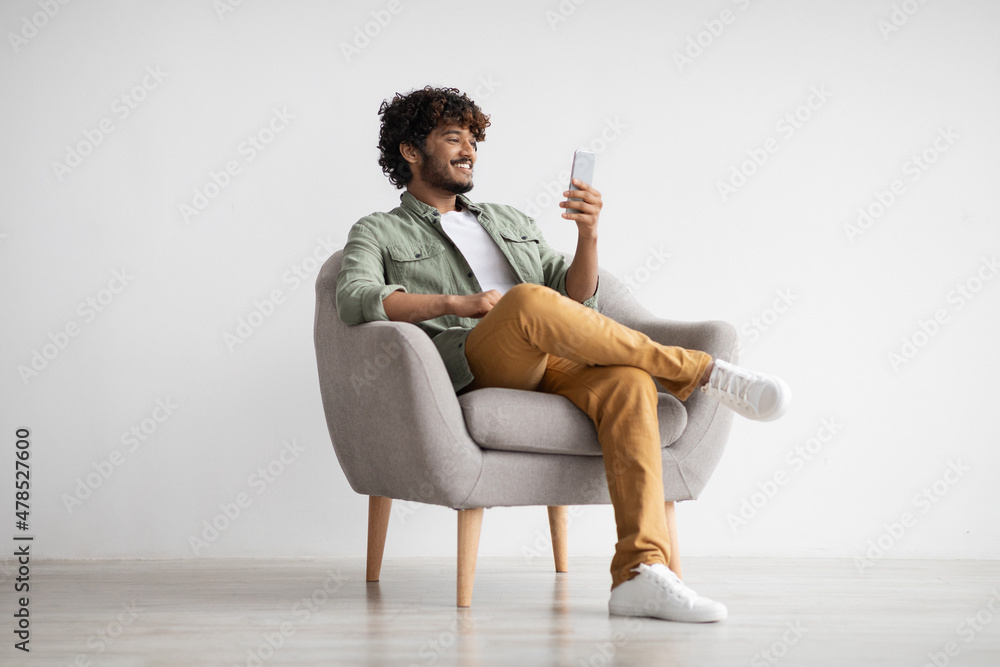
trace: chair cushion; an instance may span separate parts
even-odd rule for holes
[[[458,397],[468,430],[474,441],[483,449],[523,452],[598,456],[602,454],[595,427],[589,417],[565,397],[541,392],[494,388],[474,390]],[[678,440],[687,424],[687,412],[681,402],[669,394],[660,393],[658,407],[659,426],[662,446],[666,447]]]

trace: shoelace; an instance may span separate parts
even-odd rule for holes
[[[745,372],[739,373],[728,369],[725,373],[715,374],[710,378],[710,384],[715,388],[729,396],[749,405],[748,395],[751,388],[757,378],[751,374]],[[715,382],[711,382],[714,378]]]
[[[689,608],[693,608],[698,597],[697,593],[688,587],[677,577],[675,573],[668,569],[664,572],[655,570],[649,568],[648,573],[653,579],[657,587],[665,591],[668,596],[686,604]]]

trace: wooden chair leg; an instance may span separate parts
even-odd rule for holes
[[[665,511],[667,528],[670,544],[670,560],[668,567],[676,574],[678,578],[682,578],[681,564],[679,552],[679,545],[675,505],[674,501],[665,501]]]
[[[378,496],[369,496],[367,562],[366,581],[373,582],[379,580],[387,532],[391,509],[392,499]]]
[[[568,572],[568,549],[567,540],[568,512],[566,506],[547,506],[552,546],[556,572]]]
[[[458,538],[457,561],[457,607],[470,607],[473,592],[476,564],[484,508],[474,509],[458,510]]]

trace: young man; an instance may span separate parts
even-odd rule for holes
[[[473,202],[463,195],[472,189],[478,142],[484,140],[489,121],[476,104],[456,90],[425,87],[381,104],[380,164],[393,185],[404,189],[400,208],[364,217],[351,228],[338,281],[339,316],[348,324],[384,319],[416,323],[434,339],[457,393],[490,386],[563,394],[594,420],[602,450],[619,539],[612,565],[610,613],[696,622],[718,621],[726,616],[726,606],[695,594],[668,569],[670,550],[664,511],[661,448],[657,419],[658,393],[653,377],[682,402],[697,388],[748,418],[774,420],[786,411],[791,393],[781,380],[748,371],[699,351],[661,345],[597,312],[598,286],[597,235],[602,196],[595,188],[577,181],[563,196],[583,201],[562,201],[563,217],[578,225],[578,242],[572,264],[548,246],[531,218],[508,206]]]

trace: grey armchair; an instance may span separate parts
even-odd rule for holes
[[[328,259],[318,275],[314,338],[322,399],[331,439],[340,464],[353,490],[369,496],[367,580],[378,581],[393,498],[452,507],[458,511],[457,606],[470,607],[483,511],[486,507],[541,505],[548,506],[556,571],[566,571],[566,505],[610,504],[600,446],[591,420],[564,397],[536,392],[489,388],[456,395],[444,366],[430,338],[414,324],[383,321],[348,326],[338,317],[335,288],[343,254],[340,250]],[[731,427],[732,412],[697,391],[683,404],[661,389],[659,411],[667,518],[673,550],[670,567],[680,575],[674,502],[697,498],[719,462]],[[735,328],[724,322],[683,323],[656,318],[643,308],[617,278],[602,270],[600,274],[600,312],[662,343],[707,351],[718,359],[735,360],[737,338]]]

